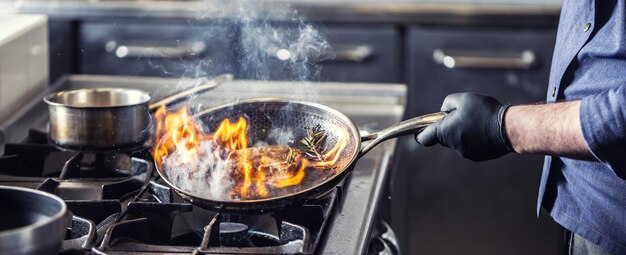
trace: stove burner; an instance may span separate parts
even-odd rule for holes
[[[336,201],[338,193],[336,189],[323,198],[277,212],[260,215],[242,215],[213,213],[186,203],[131,202],[125,215],[114,224],[109,227],[100,245],[95,250],[104,254],[111,254],[122,253],[126,254],[141,253],[178,253],[211,254],[313,254],[318,243],[323,233],[324,228]],[[210,223],[204,226],[195,225],[196,220],[212,216],[205,221]],[[148,188],[148,192],[144,195],[155,197],[154,188]],[[154,186],[158,183],[151,182],[149,186]],[[175,197],[173,202],[181,198]]]
[[[226,246],[237,246],[241,244],[243,240],[245,240],[248,235],[248,227],[246,224],[234,222],[221,222],[219,228],[220,243]]]
[[[77,152],[70,158],[65,163],[58,177],[60,179],[91,178],[120,177],[126,177],[131,176],[130,167],[130,163],[131,159],[129,155],[118,153],[110,153],[90,154],[81,152]]]
[[[89,152],[66,150],[49,143],[46,134],[35,130],[30,130],[29,135],[25,143],[5,145],[5,154],[0,157],[0,165],[3,166],[0,170],[0,174],[24,177],[51,177],[61,179],[94,178],[105,178],[128,177],[138,174],[132,171],[132,157],[149,158],[149,147],[138,148],[133,151],[121,151]]]
[[[285,221],[282,221],[279,230],[279,236],[275,236],[269,233],[258,231],[250,231],[250,245],[246,245],[242,243],[234,249],[229,249],[228,245],[221,243],[222,239],[222,231],[220,228],[225,225],[221,221],[222,216],[218,213],[205,228],[204,236],[200,246],[194,250],[193,254],[220,254],[224,253],[241,254],[307,254],[311,252],[308,248],[312,243],[309,237],[309,231],[306,227]]]

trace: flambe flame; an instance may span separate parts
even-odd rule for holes
[[[243,180],[237,192],[232,192],[244,198],[253,197],[252,189],[254,184],[255,190],[258,195],[262,197],[267,196],[267,190],[265,186],[265,173],[260,174],[264,168],[264,164],[259,165],[256,169],[258,171],[252,171],[255,169],[246,149],[248,148],[248,139],[246,133],[248,124],[245,118],[241,117],[233,124],[228,118],[222,121],[213,135],[213,140],[223,148],[229,151],[240,150],[241,154],[240,162],[231,162],[238,165],[235,169],[241,169],[243,172]]]
[[[348,134],[346,130],[343,130],[343,136],[337,142],[333,148],[323,155],[324,160],[316,163],[315,166],[318,167],[327,167],[334,166],[336,163],[340,158],[341,154],[347,146],[348,144],[347,138],[349,134]]]
[[[243,149],[248,148],[248,139],[246,135],[248,124],[244,117],[240,117],[236,123],[232,123],[229,119],[224,119],[221,123],[218,128],[213,135],[216,142],[223,147],[227,149],[232,150]]]
[[[297,172],[292,176],[287,178],[276,180],[277,181],[273,183],[274,186],[278,188],[282,188],[290,186],[293,186],[301,183],[305,176],[305,169],[310,165],[308,160],[306,159],[302,159],[300,166]]]
[[[157,121],[156,132],[156,146],[153,151],[153,155],[157,164],[162,168],[165,159],[175,152],[182,157],[175,157],[182,162],[174,162],[176,166],[184,166],[188,163],[198,159],[199,155],[214,155],[214,153],[201,153],[201,148],[207,149],[200,144],[206,141],[213,142],[216,146],[210,148],[217,151],[216,155],[221,155],[230,165],[228,174],[234,183],[230,189],[231,196],[235,199],[252,199],[268,197],[279,189],[300,185],[305,179],[307,172],[311,170],[324,171],[336,165],[348,143],[348,134],[345,130],[343,135],[332,148],[322,154],[322,160],[311,161],[303,157],[298,157],[299,161],[295,163],[294,149],[289,148],[289,155],[250,155],[249,138],[247,134],[248,122],[244,117],[239,117],[234,123],[227,118],[221,121],[216,130],[211,134],[204,132],[202,125],[193,118],[186,106],[177,111],[170,112],[164,107],[160,107],[154,115]],[[178,171],[185,171],[188,169],[174,169]],[[265,153],[262,149],[255,152]]]
[[[256,174],[257,179],[256,180],[255,184],[257,193],[262,197],[267,197],[268,195],[268,191],[266,185],[265,187],[266,176],[265,172],[267,171],[269,162],[268,158],[262,154],[261,159],[261,163],[258,167]]]
[[[200,142],[209,138],[202,131],[202,129],[192,118],[187,107],[183,107],[179,110],[174,112],[168,112],[166,108],[163,106],[156,111],[155,118],[157,119],[155,144],[161,145],[153,150],[153,155],[158,165],[162,165],[163,159],[175,151],[185,153],[183,158],[187,163],[197,157],[198,149]]]

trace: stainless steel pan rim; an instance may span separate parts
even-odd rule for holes
[[[48,217],[44,220],[39,221],[32,224],[8,230],[0,231],[0,239],[3,237],[8,236],[22,232],[29,229],[33,229],[41,227],[51,223],[60,219],[66,216],[67,212],[67,206],[64,201],[60,198],[54,195],[38,190],[26,188],[0,185],[0,190],[13,190],[26,193],[33,193],[53,200],[58,203],[61,207],[57,213],[51,216],[45,216]]]
[[[294,193],[290,193],[285,195],[252,200],[218,200],[211,198],[207,198],[195,195],[181,189],[176,185],[172,183],[159,165],[155,164],[158,173],[165,182],[177,192],[193,202],[196,200],[209,200],[217,204],[255,204],[280,200],[289,197],[297,197],[303,194],[309,193],[333,181],[338,177],[345,174],[349,170],[353,163],[357,160],[359,153],[353,153],[346,166],[342,168],[331,177],[313,186]],[[226,104],[207,109],[194,114],[194,118],[198,118],[219,110],[232,107],[237,105],[249,103],[274,103],[297,104],[315,107],[321,110],[334,114],[333,117],[339,118],[342,121],[346,122],[346,127],[352,139],[360,139],[359,131],[353,121],[338,110],[323,104],[307,101],[282,98],[256,98],[254,99],[249,99]],[[354,150],[358,152],[362,149],[360,140],[354,143],[356,147]]]
[[[136,89],[110,88],[90,88],[86,89],[78,89],[66,91],[62,91],[49,94],[44,97],[44,102],[52,106],[56,106],[81,109],[89,108],[90,109],[96,109],[101,108],[106,109],[126,107],[148,104],[152,98],[149,94],[144,91]],[[94,96],[103,96],[107,98],[106,103],[108,104],[101,104],[96,101],[87,101],[84,103],[78,103],[79,99],[89,99],[86,97],[93,97],[90,99],[95,100]]]

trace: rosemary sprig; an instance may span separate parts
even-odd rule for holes
[[[316,127],[312,129],[306,129],[307,136],[301,139],[300,142],[302,144],[306,147],[305,155],[312,159],[320,162],[325,161],[323,154],[323,148],[324,142],[326,138],[326,134],[322,131],[321,132],[319,127]]]

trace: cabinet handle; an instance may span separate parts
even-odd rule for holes
[[[361,63],[374,55],[374,51],[372,47],[367,45],[349,46],[343,46],[339,45],[332,48],[321,53],[312,51],[303,53],[304,56],[293,56],[298,53],[292,53],[289,49],[277,47],[270,47],[267,51],[272,58],[282,61],[286,61],[294,58],[299,59],[306,57],[316,63],[329,62],[350,62]]]
[[[536,62],[536,56],[534,52],[530,50],[526,50],[520,53],[512,54],[504,54],[498,55],[472,52],[452,51],[445,51],[437,48],[433,53],[433,59],[435,63],[451,69],[458,68],[492,69],[515,69],[526,70],[531,68]]]
[[[192,43],[187,46],[159,46],[141,45],[119,44],[114,41],[110,41],[105,44],[105,50],[110,53],[115,54],[115,56],[121,59],[128,58],[174,58],[198,56],[204,53],[206,49],[206,46],[204,42],[197,41]]]

